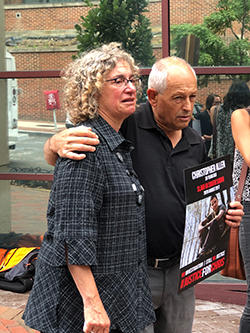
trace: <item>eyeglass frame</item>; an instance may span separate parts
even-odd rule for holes
[[[134,86],[135,86],[135,87],[141,83],[141,79],[138,77],[134,77],[130,79],[128,79],[123,76],[119,76],[111,79],[105,80],[105,82],[111,82],[115,84],[116,86],[121,88],[123,87],[127,87],[127,86],[129,82]],[[122,83],[117,83],[117,79],[118,81],[120,78],[121,82]]]

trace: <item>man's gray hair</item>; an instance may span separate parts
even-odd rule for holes
[[[157,61],[153,66],[148,79],[148,88],[150,88],[154,89],[159,93],[163,93],[167,87],[167,77],[170,71],[175,67],[189,68],[194,74],[196,78],[196,74],[193,68],[183,59],[175,56],[172,56],[170,57],[163,58]]]

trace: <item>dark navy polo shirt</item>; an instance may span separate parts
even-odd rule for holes
[[[136,149],[132,153],[133,166],[145,190],[146,219],[147,241],[147,249],[149,257],[158,258],[170,257],[180,255],[182,246],[184,230],[185,216],[185,210],[184,169],[200,164],[206,160],[205,146],[199,134],[194,130],[189,127],[182,130],[182,138],[173,149],[171,142],[162,130],[156,124],[150,104],[148,103],[142,104],[137,111],[124,122],[121,130],[126,139],[130,140]]]

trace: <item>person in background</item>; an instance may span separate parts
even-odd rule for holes
[[[219,105],[222,103],[221,97],[217,94],[214,94],[214,98],[212,106]]]
[[[201,104],[196,102],[194,105],[193,112],[191,120],[189,124],[189,126],[195,130],[201,135],[201,130],[200,115],[202,109],[202,105]]]
[[[114,332],[135,333],[141,331],[155,320],[146,268],[146,246],[143,189],[133,169],[130,153],[131,145],[119,132],[120,127],[125,118],[134,113],[136,104],[136,87],[139,87],[138,69],[132,57],[117,43],[111,43],[86,53],[69,65],[64,74],[66,81],[64,93],[65,97],[65,108],[69,113],[74,125],[85,125],[98,135],[100,143],[95,154],[87,154],[86,160],[76,161],[64,158],[57,159],[47,212],[48,226],[40,251],[34,284],[23,317],[27,325],[44,333],[62,332],[67,333],[103,333]]]
[[[232,112],[238,108],[241,103],[241,99],[242,93],[246,92],[246,86],[247,86],[245,82],[237,80],[233,82],[224,98],[222,105],[212,107],[211,112],[211,116],[212,122],[214,129],[213,134],[213,138],[209,156],[212,158],[216,158],[230,154],[232,163],[233,163],[234,151],[234,142],[232,134],[231,123],[231,118]]]
[[[204,143],[200,135],[188,125],[191,119],[197,92],[197,81],[195,73],[191,66],[184,60],[176,57],[168,57],[157,61],[153,66],[149,76],[147,93],[148,101],[138,107],[137,111],[124,122],[121,128],[122,133],[133,145],[136,149],[131,154],[134,168],[145,190],[145,202],[148,266],[148,271],[153,301],[156,314],[156,322],[145,329],[144,332],[166,333],[191,333],[195,306],[194,287],[178,293],[178,286],[180,273],[179,264],[183,240],[186,204],[185,199],[183,170],[189,167],[195,166],[207,160]],[[65,157],[80,159],[85,157],[84,151],[93,150],[89,145],[96,142],[91,132],[86,136],[86,128],[72,128],[56,134],[45,143],[44,149],[45,157],[48,163],[53,164],[58,157],[57,153]],[[243,213],[241,204],[237,202],[232,202],[226,216],[226,222],[231,226],[238,226]],[[76,149],[78,153],[74,153]]]
[[[199,116],[201,131],[201,135],[203,139],[205,142],[207,153],[208,153],[210,148],[213,131],[213,128],[210,117],[210,111],[212,107],[213,106],[221,104],[220,96],[215,94],[211,94],[206,98],[205,108],[201,113],[200,111]]]
[[[250,95],[249,89],[246,83],[241,83],[242,90],[238,92],[237,100],[238,102],[238,108],[231,115],[232,132],[235,144],[234,166],[233,171],[233,180],[236,193],[243,162],[243,158],[248,166],[248,170],[244,188],[243,187],[242,202],[244,209],[244,214],[241,225],[240,224],[239,237],[240,247],[244,263],[247,283],[247,300],[241,319],[239,333],[246,333],[250,332],[250,250],[249,246],[250,242],[250,174],[249,170],[250,166]]]

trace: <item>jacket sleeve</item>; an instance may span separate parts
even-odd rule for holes
[[[68,259],[68,264],[87,265],[92,265],[96,264],[96,251],[98,228],[98,217],[102,204],[105,182],[102,168],[97,158],[96,154],[88,154],[87,158],[81,161],[75,161],[67,159],[59,159],[56,166],[53,185],[50,196],[47,215],[48,223],[48,233],[45,234],[43,245],[46,247],[46,251],[42,251],[42,256],[46,255],[46,261],[55,266],[66,264],[66,254]]]

